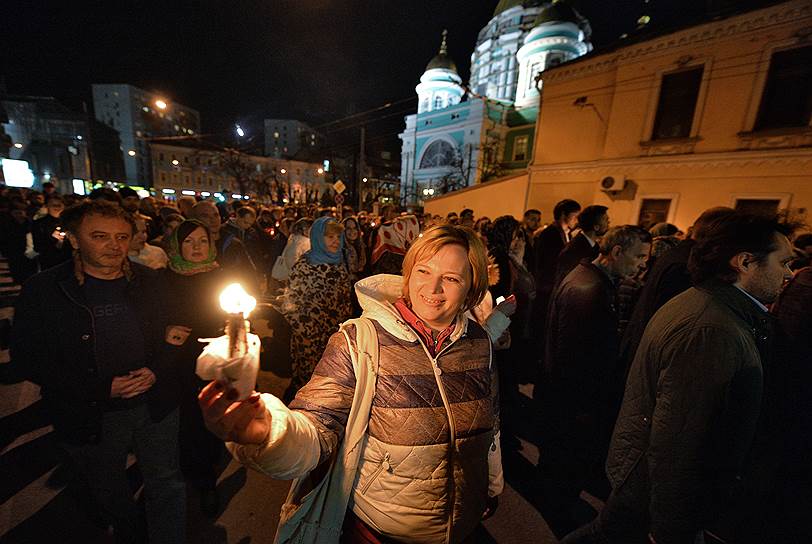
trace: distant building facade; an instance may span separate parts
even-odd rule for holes
[[[589,24],[579,13],[563,2],[502,0],[488,23],[480,32],[471,59],[471,76],[469,85],[464,85],[453,60],[449,57],[445,32],[438,53],[429,63],[416,88],[418,96],[418,112],[405,118],[405,129],[402,134],[401,203],[407,206],[421,205],[426,198],[466,187],[524,170],[531,158],[539,100],[537,77],[544,69],[579,57],[591,50]]]
[[[184,194],[216,198],[218,194],[228,199],[235,195],[265,198],[282,203],[286,199],[290,202],[305,202],[319,197],[330,187],[330,183],[326,181],[322,164],[245,154],[235,157],[226,150],[198,145],[181,145],[157,142],[151,144],[152,177],[156,194],[172,199]]]
[[[94,112],[97,120],[118,131],[121,142],[121,155],[125,165],[126,179],[129,184],[144,187],[152,186],[149,144],[151,138],[173,136],[188,136],[200,133],[200,115],[198,111],[173,101],[158,93],[147,91],[128,84],[92,84]]]
[[[34,176],[34,183],[40,185],[47,181],[53,182],[63,192],[73,192],[73,180],[123,182],[125,177],[118,133],[96,121],[87,114],[73,111],[51,97],[8,96],[1,100],[7,121],[3,123],[3,129],[12,142],[8,152],[8,158],[27,161]]]
[[[265,152],[267,156],[278,158],[309,158],[318,152],[322,144],[321,138],[318,133],[305,123],[291,119],[264,119]]]

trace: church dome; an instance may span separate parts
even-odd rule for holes
[[[541,5],[543,2],[543,0],[500,0],[497,6],[494,11],[493,16],[494,17],[507,10],[517,6],[526,7],[533,7]]]
[[[579,12],[569,5],[563,0],[557,0],[542,9],[536,18],[533,25],[535,27],[546,24],[567,23],[573,23],[583,30],[587,40],[591,34],[591,29],[587,19],[582,16]]]
[[[446,69],[457,73],[457,68],[455,64],[448,54],[447,47],[447,30],[444,30],[442,36],[442,42],[438,54],[433,58],[431,60],[426,67],[426,71],[434,69]]]

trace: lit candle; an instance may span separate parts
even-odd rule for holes
[[[247,331],[251,328],[247,318],[256,305],[256,299],[248,294],[238,282],[226,287],[220,295],[219,299],[221,307],[228,315],[226,330],[229,340],[228,354],[230,358],[241,357],[247,352]]]

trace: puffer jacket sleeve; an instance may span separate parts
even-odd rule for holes
[[[736,470],[740,464],[742,451],[746,451],[754,430],[749,423],[757,418],[760,396],[751,394],[760,377],[747,375],[753,368],[741,370],[742,350],[740,342],[728,332],[712,327],[700,327],[691,335],[664,350],[657,380],[657,400],[651,419],[650,443],[647,458],[651,488],[649,509],[652,533],[658,544],[693,542],[693,536],[700,530],[706,504],[699,500],[710,476],[719,481],[726,479],[719,472]]]
[[[263,401],[271,416],[272,425],[271,432],[265,443],[259,446],[244,446],[229,443],[229,448],[237,459],[248,466],[278,479],[291,479],[303,476],[331,457],[343,438],[346,424],[352,404],[355,387],[355,376],[346,339],[343,333],[339,332],[331,337],[310,381],[299,391],[288,408],[273,395],[263,394]],[[349,332],[350,339],[355,337],[354,330]]]

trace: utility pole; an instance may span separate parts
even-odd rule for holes
[[[361,191],[363,181],[362,181],[366,174],[365,151],[365,126],[361,126],[360,133],[360,148],[358,166],[358,172],[356,186],[356,193],[357,209],[361,209],[362,202]]]

